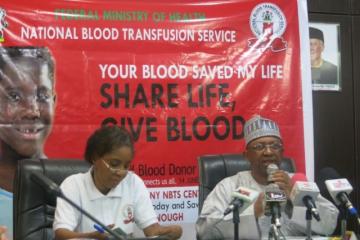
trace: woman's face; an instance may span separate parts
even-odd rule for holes
[[[0,69],[0,140],[4,142],[20,155],[24,157],[31,157],[43,154],[43,149],[44,143],[52,128],[55,103],[55,95],[53,87],[53,80],[49,78],[49,70],[47,65],[37,59],[29,57],[23,57],[15,60],[10,63],[5,65],[3,69]]]
[[[122,146],[107,154],[100,158],[94,160],[94,170],[96,185],[101,192],[106,192],[115,187],[126,177],[128,169],[129,169],[131,162],[133,158],[133,153],[131,148],[127,146]]]

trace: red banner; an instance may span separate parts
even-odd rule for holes
[[[93,130],[103,124],[114,124],[126,127],[133,134],[136,141],[133,169],[152,189],[154,205],[158,204],[156,194],[163,196],[169,190],[180,189],[171,200],[191,198],[191,203],[180,202],[178,207],[192,209],[193,217],[173,219],[193,223],[197,210],[197,157],[204,154],[240,153],[244,150],[243,129],[244,122],[256,113],[272,119],[279,124],[285,147],[284,155],[295,159],[298,171],[305,172],[304,122],[299,25],[299,7],[297,1],[280,0],[263,2],[259,1],[161,1],[27,1],[13,0],[1,3],[0,7],[4,14],[1,20],[2,46],[44,46],[50,49],[56,62],[56,110],[52,132],[47,140],[45,152],[49,158],[82,158],[86,140]],[[168,207],[159,207],[158,211],[171,212]]]

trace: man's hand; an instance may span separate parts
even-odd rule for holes
[[[255,217],[257,218],[261,217],[264,213],[264,196],[265,196],[263,192],[261,192],[258,197],[254,204],[254,209]]]
[[[280,189],[284,191],[287,197],[288,200],[292,189],[293,185],[289,176],[286,172],[282,170],[279,170],[277,171],[271,175],[271,178],[274,183],[278,185]]]

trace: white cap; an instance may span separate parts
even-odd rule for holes
[[[281,140],[281,137],[278,125],[272,120],[264,118],[259,115],[255,115],[245,123],[244,130],[244,137],[246,145],[247,145],[253,140],[261,137],[272,136],[277,137]]]

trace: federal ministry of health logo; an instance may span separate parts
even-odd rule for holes
[[[256,6],[252,11],[250,17],[250,25],[252,32],[256,37],[248,40],[250,47],[254,47],[260,49],[266,50],[268,48],[275,52],[281,51],[287,49],[287,42],[283,40],[282,36],[286,29],[286,18],[284,14],[278,6],[272,3],[261,3]]]
[[[5,18],[6,18],[6,11],[4,9],[0,8],[0,43],[5,41],[4,36],[4,31],[6,27],[7,29],[8,24]]]

